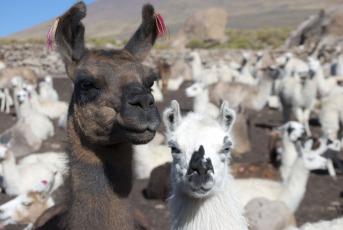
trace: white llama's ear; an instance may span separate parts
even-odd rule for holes
[[[164,111],[164,122],[167,128],[168,133],[169,132],[174,131],[176,126],[178,125],[182,118],[181,116],[180,109],[178,102],[175,100],[174,99],[171,103],[171,106]]]
[[[310,151],[313,145],[313,139],[310,139],[306,141],[304,145],[304,149],[308,151]]]
[[[236,117],[236,114],[234,110],[229,107],[229,103],[228,101],[224,101],[221,106],[220,113],[218,120],[222,126],[225,130],[226,132],[230,132]]]

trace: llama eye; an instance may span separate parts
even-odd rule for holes
[[[225,148],[225,150],[224,148],[222,152],[225,153],[229,153],[230,152],[230,148]]]
[[[171,152],[174,153],[181,153],[180,149],[179,149],[175,147],[171,147]]]
[[[82,90],[87,91],[95,87],[94,86],[91,82],[82,82],[80,85],[82,89]]]
[[[29,202],[22,202],[22,205],[26,207],[30,207],[32,205],[32,201],[31,203]]]

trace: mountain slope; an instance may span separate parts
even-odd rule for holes
[[[281,27],[290,26],[295,26],[304,20],[310,15],[315,13],[326,5],[335,3],[338,0],[288,0],[287,2],[283,0],[243,0],[239,1],[225,0],[149,0],[149,2],[155,6],[156,11],[162,15],[172,34],[176,33],[191,14],[200,9],[205,9],[211,7],[220,7],[228,12],[228,27],[233,28],[257,28],[263,26]],[[141,13],[141,7],[147,1],[137,0],[130,0],[126,1],[118,0],[99,0],[89,5],[88,6],[88,12],[84,22],[86,26],[86,36],[91,37],[110,37],[127,38],[133,33],[140,23]],[[53,19],[38,25],[11,35],[7,37],[21,40],[31,38],[45,38],[46,34]]]

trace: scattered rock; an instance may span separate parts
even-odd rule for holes
[[[343,44],[343,30],[341,29],[343,26],[343,4],[337,4],[339,5],[334,5],[322,10],[316,15],[311,16],[297,27],[291,34],[288,38],[285,43],[285,48],[290,48],[296,46],[301,46],[308,50],[310,54],[319,55],[324,46],[327,50],[331,45],[331,48]]]
[[[198,11],[188,18],[183,26],[180,31],[176,39],[172,43],[173,47],[182,48],[189,42],[193,40],[198,40],[204,42],[206,46],[209,46],[222,43],[226,40],[225,31],[227,20],[227,14],[225,10],[218,8],[210,8],[210,9]]]
[[[291,210],[287,207],[285,203],[279,200],[273,201],[260,197],[262,198],[256,198],[250,201],[245,207],[246,211],[245,215],[250,226],[249,230],[282,230],[290,226],[296,227],[296,221],[294,216]]]

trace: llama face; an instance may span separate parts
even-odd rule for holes
[[[23,90],[19,90],[21,91],[17,92],[16,97],[19,103],[20,104],[21,104],[27,100],[29,96],[27,91]]]
[[[4,226],[8,224],[25,224],[32,223],[47,209],[54,205],[52,198],[50,198],[51,192],[55,181],[55,177],[56,173],[52,173],[52,178],[49,182],[45,181],[41,181],[36,184],[32,191],[20,195],[4,204],[0,205],[0,223]]]
[[[198,52],[194,51],[190,53],[188,59],[189,62],[193,62],[200,61],[200,57]]]
[[[187,97],[194,97],[198,95],[202,92],[203,92],[204,87],[203,83],[197,82],[193,84],[187,88],[186,88],[185,92]]]
[[[202,198],[207,197],[219,191],[223,188],[223,180],[228,174],[228,163],[231,149],[233,148],[233,143],[230,136],[230,130],[235,115],[233,110],[226,107],[224,112],[221,108],[221,114],[219,119],[215,119],[205,114],[201,114],[189,113],[186,117],[182,118],[179,112],[178,105],[175,104],[171,108],[166,110],[164,117],[168,132],[168,143],[171,148],[173,160],[172,167],[172,175],[174,187],[181,192],[195,198]]]
[[[4,60],[2,59],[0,59],[0,70],[2,70],[6,68],[6,64]]]
[[[285,131],[286,129],[286,134],[288,135],[290,140],[293,142],[297,141],[298,140],[306,137],[306,132],[304,126],[300,123],[295,121],[291,121],[282,126]]]
[[[8,146],[6,146],[2,144],[0,144],[0,160],[4,160],[6,158],[8,151]]]
[[[46,201],[42,199],[42,194],[35,192],[30,192],[28,193],[22,194],[18,196],[14,199],[0,206],[0,221],[3,226],[10,224],[16,224],[20,223],[23,224],[27,224],[34,221],[47,209],[53,205],[53,201],[50,199]]]
[[[304,147],[305,148],[301,148],[303,156],[302,156],[304,163],[305,167],[309,170],[327,169],[327,160],[326,158],[321,156],[327,149],[328,148],[327,144],[322,141],[321,142],[320,147],[316,150],[312,150],[313,144],[313,139],[310,139],[305,142]],[[297,141],[297,145],[300,145],[299,141],[298,143]]]
[[[124,142],[130,142],[136,144],[146,143],[153,138],[160,123],[160,117],[151,92],[151,87],[157,78],[155,73],[149,68],[141,64],[150,51],[157,37],[156,17],[153,7],[148,4],[143,7],[142,14],[142,24],[122,50],[86,50],[84,42],[84,27],[81,21],[86,15],[86,5],[82,2],[78,2],[59,18],[59,22],[55,36],[57,45],[65,63],[68,76],[73,80],[75,88],[70,107],[69,115],[73,115],[73,119],[69,119],[84,135],[90,142],[105,145],[109,145]]]
[[[104,54],[92,53],[84,56],[75,72],[74,80],[75,84],[75,88],[73,97],[74,107],[74,112],[78,114],[78,123],[86,135],[103,142],[124,141],[128,140],[135,143],[144,143],[150,141],[160,123],[160,117],[151,92],[151,88],[154,82],[157,78],[155,73],[149,68],[135,62],[134,58],[127,52],[123,51]],[[118,130],[122,130],[122,136],[118,137]]]

